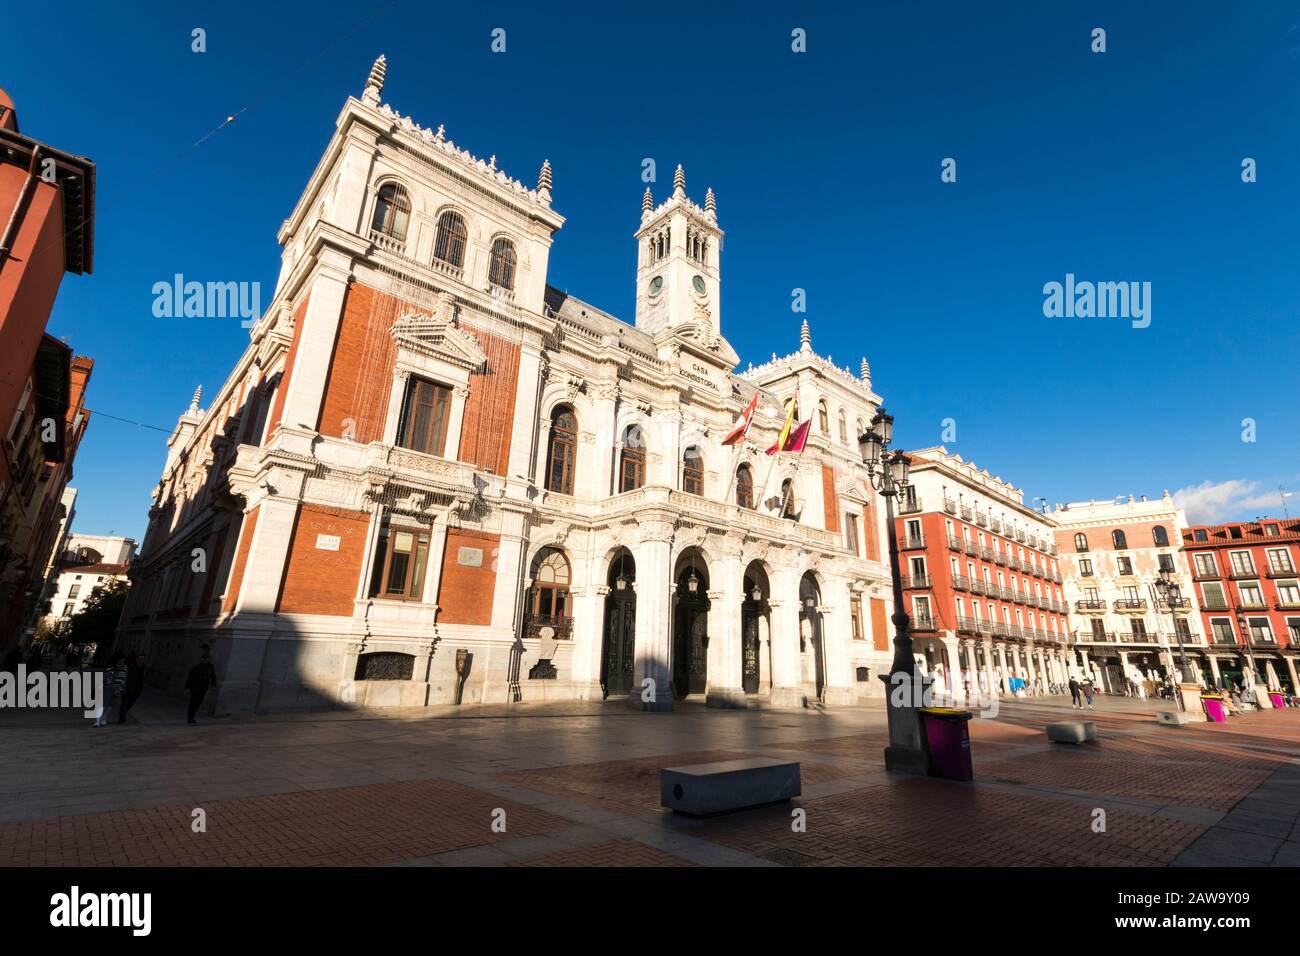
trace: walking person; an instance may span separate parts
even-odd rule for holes
[[[104,699],[96,719],[94,727],[102,727],[107,725],[109,712],[122,693],[124,688],[126,677],[126,668],[122,661],[122,655],[119,653],[114,655],[105,674]]]
[[[126,670],[122,701],[119,708],[118,723],[123,724],[130,709],[143,690],[144,682],[144,667],[140,664],[136,652],[130,652],[125,659]]]
[[[1082,709],[1081,694],[1081,686],[1075,677],[1071,676],[1068,685],[1072,700],[1072,708],[1077,709]]]
[[[217,682],[215,670],[210,658],[210,651],[208,645],[203,645],[200,659],[189,672],[186,683],[186,688],[189,695],[189,701],[187,721],[190,725],[196,723],[195,716],[209,688],[215,687]]]
[[[1094,689],[1092,681],[1090,677],[1085,676],[1082,686],[1082,690],[1086,698],[1089,709],[1096,709],[1093,702],[1094,694]]]

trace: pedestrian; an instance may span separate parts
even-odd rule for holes
[[[1094,688],[1090,677],[1085,676],[1084,680],[1082,684],[1082,689],[1087,701],[1089,709],[1096,709],[1093,702],[1094,692]]]
[[[119,708],[118,724],[124,723],[128,712],[143,690],[144,682],[144,669],[134,651],[126,656],[126,673],[122,701]]]
[[[123,662],[121,653],[117,653],[113,657],[105,674],[104,699],[95,722],[94,727],[102,727],[107,725],[109,713],[113,705],[122,694],[124,688],[126,676],[126,668]]]
[[[1078,709],[1082,709],[1081,694],[1081,687],[1077,679],[1071,675],[1068,685],[1072,700],[1072,708]]]
[[[200,659],[189,672],[186,683],[186,688],[189,695],[189,701],[187,723],[196,724],[195,716],[210,686],[215,687],[217,683],[215,669],[210,658],[210,650],[208,645],[203,645]]]

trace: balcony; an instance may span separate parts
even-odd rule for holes
[[[968,556],[977,556],[978,550],[977,546],[972,541],[967,541],[963,543],[965,552]]]
[[[977,595],[985,595],[986,591],[986,586],[983,582],[976,579],[971,579],[970,584],[970,593]]]
[[[962,519],[969,522],[973,520],[973,510],[972,506],[963,505],[960,506],[960,511]]]
[[[1106,602],[1099,600],[1076,600],[1075,605],[1076,611],[1088,613],[1101,612],[1105,612],[1107,609]]]
[[[919,513],[923,510],[921,501],[918,497],[911,500],[905,500],[900,504],[899,513],[903,515]]]
[[[990,521],[990,530],[995,533],[1000,534],[1002,533],[1002,524],[1000,520],[996,518],[992,518]]]
[[[949,549],[957,551],[961,551],[961,540],[953,535],[949,535],[947,539]]]
[[[988,513],[982,512],[977,509],[975,513],[975,519],[977,524],[981,527],[988,527],[989,523]]]
[[[1300,609],[1300,600],[1279,600],[1275,605],[1276,610],[1295,610]]]
[[[998,597],[1002,600],[1008,602],[1013,601],[1014,593],[1012,589],[1007,587],[998,587]]]
[[[1189,599],[1185,598],[1180,598],[1170,601],[1162,598],[1159,602],[1160,609],[1165,611],[1176,610],[1189,610],[1191,606]]]
[[[953,589],[965,591],[969,590],[970,584],[970,579],[962,575],[956,575],[953,579]]]
[[[1003,552],[999,551],[994,554],[995,563],[1001,566],[1007,566],[1008,562],[1007,556]]]
[[[1266,572],[1267,576],[1271,578],[1275,578],[1296,577],[1296,572],[1294,568],[1290,566],[1279,568],[1270,566]]]
[[[1113,608],[1117,611],[1124,611],[1128,612],[1137,611],[1146,611],[1148,608],[1148,602],[1144,599],[1115,599]]]
[[[1022,570],[1022,565],[1019,559],[1014,556],[1010,556],[1007,562],[1010,568],[1017,571]]]
[[[945,497],[943,500],[943,508],[946,513],[950,515],[955,515],[957,506],[955,501]]]
[[[1017,590],[1013,594],[1013,602],[1021,604],[1027,604],[1029,600],[1029,596],[1026,592]]]
[[[988,547],[980,547],[980,557],[986,561],[993,561],[993,552]]]
[[[544,628],[549,627],[553,629],[555,639],[562,640],[572,639],[573,617],[557,617],[542,615],[529,615],[524,619],[523,639],[539,639]]]
[[[1202,609],[1210,611],[1224,611],[1228,610],[1228,604],[1223,599],[1215,599],[1207,598],[1202,601]]]
[[[978,633],[978,623],[974,618],[958,617],[957,622],[957,630],[959,633],[972,634]]]
[[[1025,543],[1027,539],[1026,533],[1022,530],[1017,529],[1015,532],[1015,539],[1020,543]]]
[[[925,540],[923,535],[919,536],[907,536],[899,540],[900,550],[920,550],[925,548]]]
[[[404,242],[398,240],[380,231],[372,229],[369,234],[369,239],[377,248],[399,256],[405,256],[405,247]]]
[[[1240,601],[1240,607],[1245,610],[1262,611],[1268,609],[1268,603],[1260,599],[1253,598],[1249,599],[1243,597]]]
[[[1221,574],[1215,569],[1208,570],[1196,569],[1193,574],[1194,580],[1198,581],[1221,580]]]
[[[932,585],[931,578],[927,575],[904,575],[901,580],[901,585],[903,589],[929,589]]]
[[[937,629],[933,618],[928,615],[911,616],[910,623],[910,630],[914,632],[933,632]]]

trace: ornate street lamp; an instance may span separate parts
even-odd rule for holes
[[[926,774],[929,769],[929,758],[922,741],[923,727],[914,702],[924,698],[926,677],[916,675],[913,646],[909,627],[910,621],[904,605],[898,544],[893,502],[895,497],[905,494],[908,485],[911,459],[900,450],[890,450],[894,419],[882,408],[877,411],[868,429],[859,439],[860,453],[872,485],[885,500],[891,579],[894,607],[894,655],[889,674],[885,677],[890,743],[885,752],[887,770]],[[916,694],[918,682],[923,694]]]
[[[1179,651],[1179,660],[1180,682],[1185,683],[1194,683],[1195,679],[1187,660],[1182,633],[1178,627],[1177,608],[1181,606],[1181,590],[1176,578],[1176,573],[1170,568],[1162,568],[1155,584],[1158,594],[1170,609]]]

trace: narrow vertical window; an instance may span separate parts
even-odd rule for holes
[[[549,490],[569,495],[573,493],[574,468],[576,447],[576,421],[573,411],[566,406],[558,406],[553,413],[548,456],[546,486]]]
[[[397,184],[390,183],[383,186],[378,191],[371,230],[380,233],[401,242],[405,240],[410,209],[410,201],[405,189]]]
[[[467,231],[464,220],[458,213],[448,211],[439,218],[436,234],[434,255],[436,259],[458,268],[463,267],[467,235]]]
[[[401,425],[397,442],[400,446],[431,455],[443,456],[449,417],[451,396],[447,387],[419,378],[411,378],[408,383]]]

